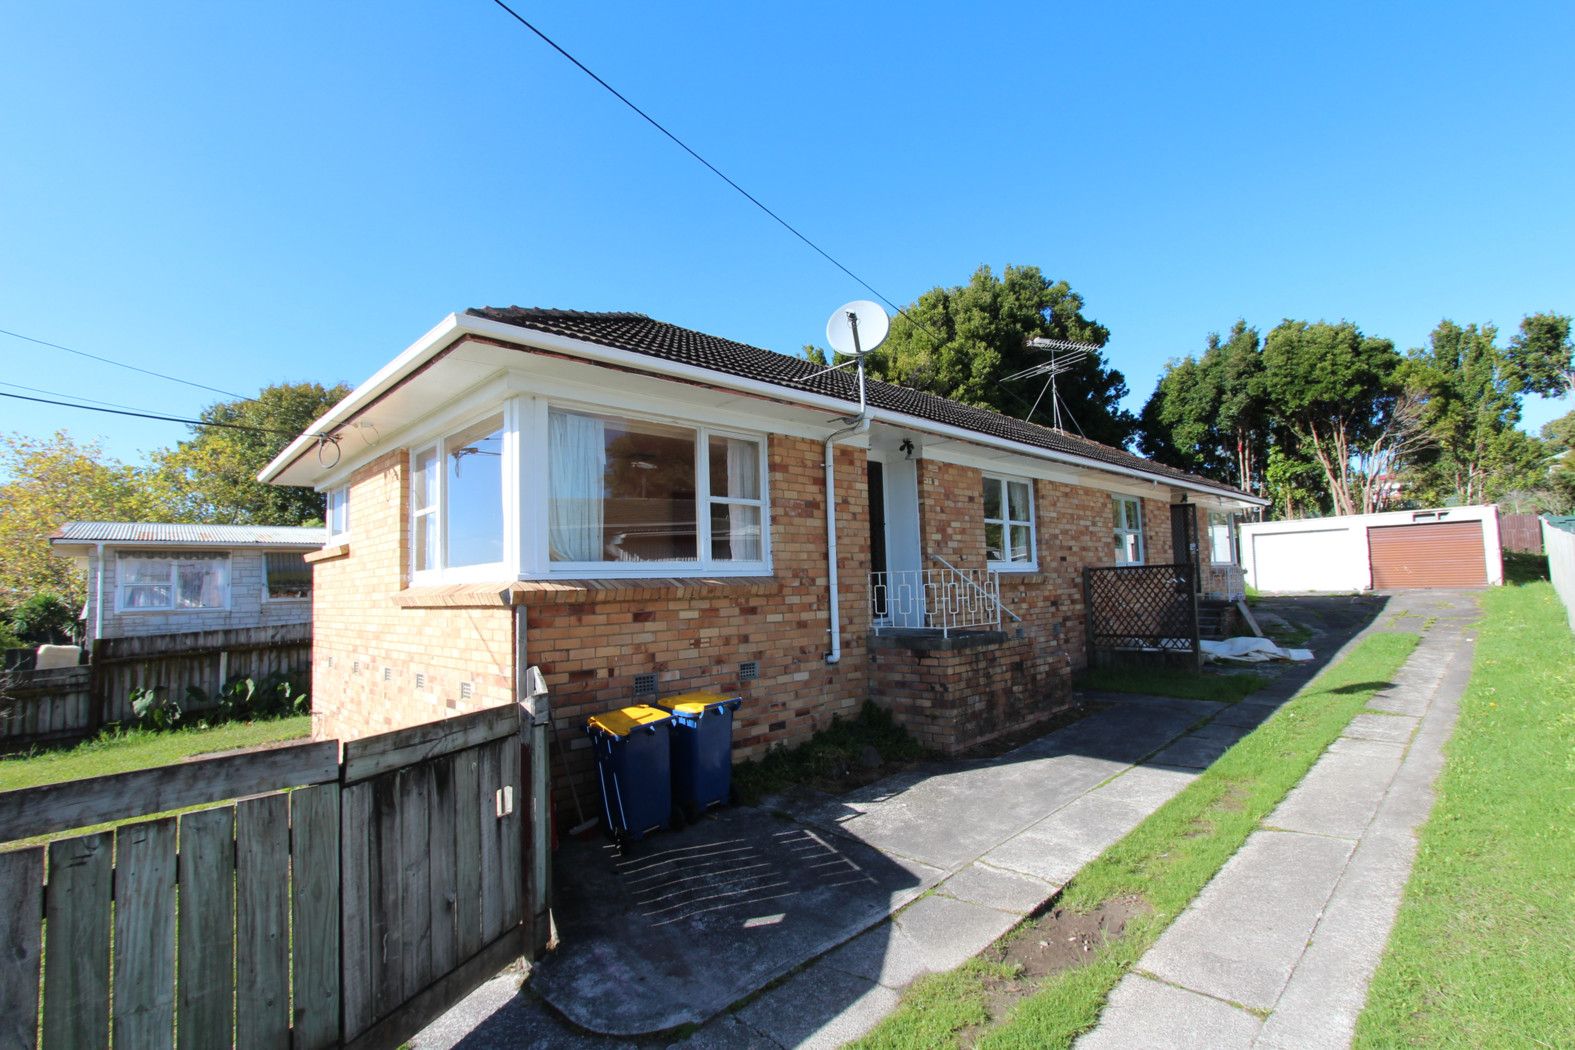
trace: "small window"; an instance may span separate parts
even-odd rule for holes
[[[1236,561],[1234,545],[1234,516],[1228,512],[1220,511],[1210,511],[1208,517],[1208,538],[1211,560],[1215,564],[1232,564]]]
[[[500,413],[454,432],[439,443],[414,451],[411,461],[411,539],[413,571],[420,574],[445,569],[501,565],[504,561],[503,461],[504,419]]]
[[[1115,560],[1116,564],[1144,564],[1144,547],[1142,527],[1141,502],[1138,498],[1113,496],[1113,524]]]
[[[229,555],[204,552],[149,552],[118,555],[118,608],[123,611],[170,611],[194,609],[223,609],[229,606]]]
[[[330,542],[342,540],[349,536],[349,485],[343,485],[327,491],[326,512],[327,538]]]
[[[305,561],[304,554],[296,552],[268,552],[264,555],[265,577],[265,593],[268,600],[309,600],[312,595],[312,569]]]
[[[1014,571],[1029,571],[1036,565],[1033,514],[1032,483],[1026,480],[1006,478],[987,475],[983,479],[984,520],[987,560],[991,569]]]

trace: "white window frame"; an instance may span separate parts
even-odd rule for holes
[[[516,403],[511,400],[450,422],[442,428],[442,436],[410,447],[406,490],[409,501],[409,539],[407,547],[410,581],[415,585],[496,580],[518,575],[518,567],[514,564],[515,548],[510,544],[511,518],[516,512],[519,465],[518,444],[510,436],[518,427]],[[501,559],[495,562],[454,567],[447,566],[448,502],[446,488],[448,444],[458,433],[499,414],[502,418],[502,453],[500,464]],[[435,468],[432,506],[421,508],[416,503],[416,459],[428,451],[435,451]],[[417,569],[417,521],[429,515],[433,519],[436,565],[425,569]]]
[[[1001,518],[984,517],[983,522],[985,526],[996,524],[1003,526],[1003,549],[1009,553],[1011,546],[1010,533],[1013,526],[1021,527],[1025,525],[1029,528],[1029,557],[1027,561],[987,560],[987,568],[992,571],[1007,573],[1038,572],[1038,557],[1036,495],[1034,481],[1030,478],[982,471],[982,483],[997,482],[1001,487],[1000,498]],[[1028,520],[1012,519],[1008,487],[1012,482],[1028,486]]]
[[[523,560],[538,570],[526,577],[613,578],[765,576],[772,574],[769,477],[769,435],[708,424],[690,419],[639,413],[588,404],[553,399],[540,404],[537,447],[545,453],[530,460],[535,477],[527,479],[527,487],[548,494],[539,501],[539,513],[532,552]],[[695,434],[696,559],[640,562],[591,561],[552,561],[547,546],[546,514],[550,496],[548,470],[548,415],[554,410],[638,423],[651,423],[692,430]],[[712,437],[750,441],[757,446],[758,499],[718,496],[713,498],[710,493],[709,442]],[[762,557],[755,562],[711,559],[711,508],[714,503],[759,507]]]
[[[307,595],[292,597],[275,597],[270,594],[270,586],[268,560],[271,554],[294,554],[304,557],[306,552],[290,550],[259,551],[259,557],[261,562],[262,578],[261,598],[264,603],[279,603],[286,604],[311,602],[313,596],[311,591],[315,589],[315,578],[308,563],[306,567],[312,581]]]
[[[178,566],[182,563],[177,555],[188,552],[176,551],[141,550],[137,551],[116,551],[115,590],[115,613],[132,615],[151,614],[155,615],[221,613],[231,610],[233,599],[233,560],[229,552],[222,552],[192,561],[223,562],[225,566],[223,589],[224,601],[222,605],[193,607],[183,607],[176,604]],[[125,559],[154,558],[165,561],[170,567],[169,582],[170,606],[128,606],[125,601],[127,582],[123,566]],[[132,586],[158,586],[140,584]]]
[[[350,487],[347,483],[327,490],[325,507],[326,545],[344,542],[350,538]]]
[[[1146,565],[1146,539],[1144,532],[1143,500],[1136,496],[1112,495],[1112,502],[1117,505],[1128,505],[1134,508],[1136,513],[1136,525],[1122,528],[1113,528],[1113,539],[1117,536],[1127,537],[1136,536],[1137,556],[1135,560],[1128,560],[1118,556],[1116,560],[1116,565]],[[1124,552],[1127,544],[1123,544],[1120,549]],[[1123,520],[1128,517],[1124,513]]]
[[[1238,561],[1237,557],[1234,514],[1230,511],[1221,509],[1208,510],[1205,526],[1211,565],[1235,565]],[[1226,530],[1226,542],[1229,556],[1224,560],[1215,559],[1214,532],[1214,521],[1216,517],[1223,519]]]

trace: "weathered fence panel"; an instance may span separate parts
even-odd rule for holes
[[[1545,519],[1541,524],[1544,546],[1548,556],[1550,577],[1556,592],[1565,606],[1572,631],[1575,630],[1575,516],[1549,520]]]
[[[1544,550],[1540,520],[1539,516],[1532,514],[1506,514],[1499,517],[1500,544],[1502,550],[1507,551],[1541,554]]]
[[[1086,567],[1084,583],[1089,665],[1118,659],[1171,661],[1181,659],[1196,666],[1201,657],[1196,579],[1197,569],[1192,564]]]
[[[139,688],[159,688],[191,714],[213,707],[213,698],[229,678],[243,674],[259,680],[275,674],[290,678],[303,687],[309,678],[311,653],[310,623],[285,625],[98,640],[87,666],[57,670],[11,672],[0,708],[0,747],[14,747],[90,735],[104,725],[134,720],[130,695]],[[208,699],[202,703],[188,698],[188,687],[199,689]]]

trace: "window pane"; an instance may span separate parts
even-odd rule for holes
[[[141,557],[133,558],[121,557],[118,562],[123,583],[129,586],[151,584],[169,584],[172,564],[169,560],[152,557]]]
[[[270,552],[265,555],[267,590],[269,599],[298,599],[311,597],[312,576],[310,566],[306,563],[302,554],[287,552]]]
[[[1137,563],[1140,559],[1139,539],[1137,533],[1128,533],[1125,538],[1125,560],[1129,563]]]
[[[176,606],[183,608],[221,608],[227,603],[228,561],[204,560],[176,563]]]
[[[431,513],[416,516],[413,526],[414,530],[413,545],[416,571],[425,571],[437,568],[437,555],[436,516]]]
[[[349,522],[348,485],[329,490],[327,501],[327,530],[329,536],[343,535],[348,532]]]
[[[125,587],[123,593],[124,609],[170,609],[170,589],[168,585],[154,586],[141,585]]]
[[[1125,513],[1125,503],[1120,499],[1112,499],[1113,529],[1120,530],[1126,528]]]
[[[1010,556],[1007,560],[1015,562],[1032,562],[1031,531],[1028,526],[1018,525],[1009,526],[1011,542]]]
[[[983,480],[984,518],[997,520],[1002,519],[1001,483],[998,479],[987,478]]]
[[[755,442],[733,438],[713,437],[708,440],[710,496],[740,499],[759,499],[759,449]]]
[[[500,414],[458,432],[445,440],[446,464],[446,567],[492,564],[503,560],[502,460],[503,420]]]
[[[549,552],[553,561],[692,561],[698,558],[696,504],[696,433],[689,429],[553,411],[549,421]]]
[[[985,531],[987,560],[997,562],[1005,560],[1003,538],[1003,526],[999,524],[986,524]]]
[[[760,511],[759,507],[716,503],[711,507],[711,538],[712,558],[716,560],[745,561],[759,561],[762,557]]]
[[[412,495],[413,509],[418,511],[432,507],[435,499],[437,452],[434,447],[416,453],[413,458],[412,471]]]
[[[1023,522],[1030,521],[1030,487],[1028,483],[1022,482],[1011,482],[1007,484],[1010,518],[1015,521]]]

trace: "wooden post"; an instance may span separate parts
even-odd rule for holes
[[[532,666],[519,670],[522,750],[522,761],[529,761],[529,819],[522,823],[522,832],[530,837],[524,844],[528,860],[525,954],[534,961],[546,950],[551,934],[551,834],[550,771],[547,735],[550,718],[549,694],[539,668]],[[522,618],[525,610],[521,606],[515,614]]]
[[[1085,610],[1085,644],[1087,667],[1092,670],[1095,666],[1094,617],[1091,580],[1094,570],[1090,567],[1084,567],[1083,594]]]

